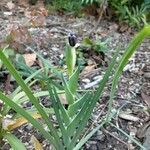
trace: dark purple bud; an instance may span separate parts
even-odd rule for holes
[[[77,39],[76,35],[73,33],[69,33],[68,38],[70,46],[74,47],[76,45]]]

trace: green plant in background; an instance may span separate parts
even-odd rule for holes
[[[52,0],[47,0],[46,3],[46,7],[48,8],[49,12],[58,11],[73,12],[76,14],[74,15],[80,15],[81,12],[80,11],[82,7],[82,4],[80,0],[71,0],[73,1],[67,0],[56,0],[50,1]]]
[[[142,26],[146,24],[149,20],[148,16],[150,12],[150,2],[146,0],[136,1],[136,2],[133,0],[111,0],[113,1],[109,1],[109,4],[113,7],[116,12],[116,13],[118,16],[120,21],[124,21],[128,23],[131,26],[140,28]]]
[[[84,38],[83,42],[83,46],[84,46],[93,50],[96,52],[101,52],[106,53],[108,50],[107,45],[110,40],[111,39],[104,40],[106,41],[101,41],[101,40],[97,38],[95,41],[90,39],[91,38]]]
[[[103,0],[82,0],[82,4],[88,4],[99,3]]]
[[[12,58],[15,54],[13,50],[12,49],[4,48],[3,51],[7,58]],[[3,65],[3,63],[0,59],[0,69],[2,69]]]
[[[23,80],[1,49],[0,52],[0,58],[3,63],[17,82],[22,90],[22,94],[31,101],[36,111],[41,117],[45,124],[41,124],[31,113],[24,109],[15,101],[17,98],[12,99],[8,96],[4,94],[4,92],[0,91],[0,98],[7,107],[5,108],[12,108],[25,119],[33,125],[43,136],[45,138],[53,145],[56,150],[79,150],[91,136],[105,124],[108,123],[113,126],[115,126],[111,123],[112,115],[112,105],[113,99],[115,92],[117,83],[124,67],[128,63],[129,59],[140,45],[144,38],[150,36],[150,25],[147,25],[138,33],[129,45],[119,62],[117,62],[118,66],[115,71],[112,84],[112,89],[110,94],[109,107],[107,118],[102,121],[96,128],[91,131],[86,135],[81,134],[85,131],[85,128],[90,117],[96,104],[103,92],[107,82],[115,67],[116,62],[119,50],[116,51],[103,78],[98,87],[97,90],[92,92],[88,91],[82,95],[78,93],[78,79],[80,68],[75,66],[75,59],[66,58],[66,63],[71,63],[67,65],[68,73],[68,77],[66,77],[62,74],[61,76],[63,85],[61,92],[65,93],[68,104],[68,109],[61,103],[59,96],[60,89],[54,84],[52,77],[48,77],[46,81],[48,88],[48,92],[50,96],[50,100],[52,101],[52,108],[46,109],[39,103],[38,96],[34,94],[31,90]],[[13,136],[8,136],[9,132],[1,127],[1,132],[0,136],[6,138],[15,150],[24,149],[26,148],[11,134]],[[69,44],[66,48],[66,57],[72,57],[74,54],[75,37],[72,33],[70,39]],[[58,123],[57,129],[54,125],[50,120],[49,116],[52,113],[47,113],[52,109],[56,117],[57,125]],[[127,136],[141,148],[145,149],[141,144],[126,134],[125,135]],[[3,116],[4,111],[1,111],[1,116]],[[123,132],[119,129],[123,133]]]

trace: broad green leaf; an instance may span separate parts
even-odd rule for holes
[[[4,138],[6,138],[11,147],[15,150],[27,150],[24,145],[17,137],[10,133],[6,133],[5,135],[4,133]]]

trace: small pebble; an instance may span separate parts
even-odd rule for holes
[[[90,80],[87,78],[83,79],[82,78],[82,82],[86,83],[90,83]]]
[[[88,89],[94,86],[98,85],[101,80],[102,79],[98,79],[94,81],[85,85],[84,88],[87,89]]]
[[[49,54],[47,52],[43,52],[43,55],[46,56]]]
[[[52,50],[55,51],[59,51],[59,48],[53,47]]]
[[[99,80],[99,81],[103,79],[103,76],[101,75],[97,75],[99,76],[96,76],[92,79],[95,80]]]

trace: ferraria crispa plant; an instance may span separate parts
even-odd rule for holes
[[[22,79],[14,67],[4,54],[2,50],[0,50],[0,59],[22,89],[24,93],[32,103],[36,109],[36,110],[41,117],[44,123],[44,125],[43,124],[36,120],[36,118],[20,106],[16,101],[11,99],[11,97],[7,96],[1,90],[0,94],[0,98],[7,107],[13,109],[25,119],[33,125],[43,136],[45,138],[51,143],[56,150],[79,150],[90,137],[101,127],[106,123],[109,123],[111,119],[111,115],[112,103],[115,92],[116,86],[123,69],[128,62],[130,58],[136,50],[140,45],[144,38],[150,36],[150,25],[147,25],[137,34],[131,42],[128,47],[125,51],[119,62],[117,62],[118,66],[115,71],[113,78],[112,87],[110,95],[109,105],[108,116],[101,124],[91,131],[86,135],[82,136],[88,121],[92,113],[97,101],[100,101],[100,98],[108,80],[114,68],[119,51],[118,49],[114,55],[105,74],[96,91],[91,92],[87,92],[81,96],[77,91],[78,82],[78,78],[80,70],[79,67],[75,67],[76,58],[75,53],[75,42],[70,41],[74,38],[74,35],[70,35],[69,41],[70,45],[67,46],[66,53],[66,61],[68,72],[68,79],[62,75],[63,88],[63,92],[65,93],[68,104],[67,109],[61,102],[58,92],[58,88],[53,84],[53,80],[51,78],[47,78],[47,83],[50,99],[52,102],[52,108],[56,117],[58,127],[54,127],[53,123],[50,121],[49,116],[47,112],[42,105],[39,104],[39,100],[37,98],[32,92],[31,90]],[[1,140],[4,136],[15,150],[24,149],[26,148],[21,146],[20,144],[13,135],[9,136],[10,131],[4,130],[1,126]],[[15,145],[20,145],[20,147],[14,147]],[[1,112],[2,118],[4,114]],[[138,145],[143,148],[141,144]],[[139,144],[134,141],[136,140],[132,140],[137,144]],[[48,128],[45,128],[45,124]]]

